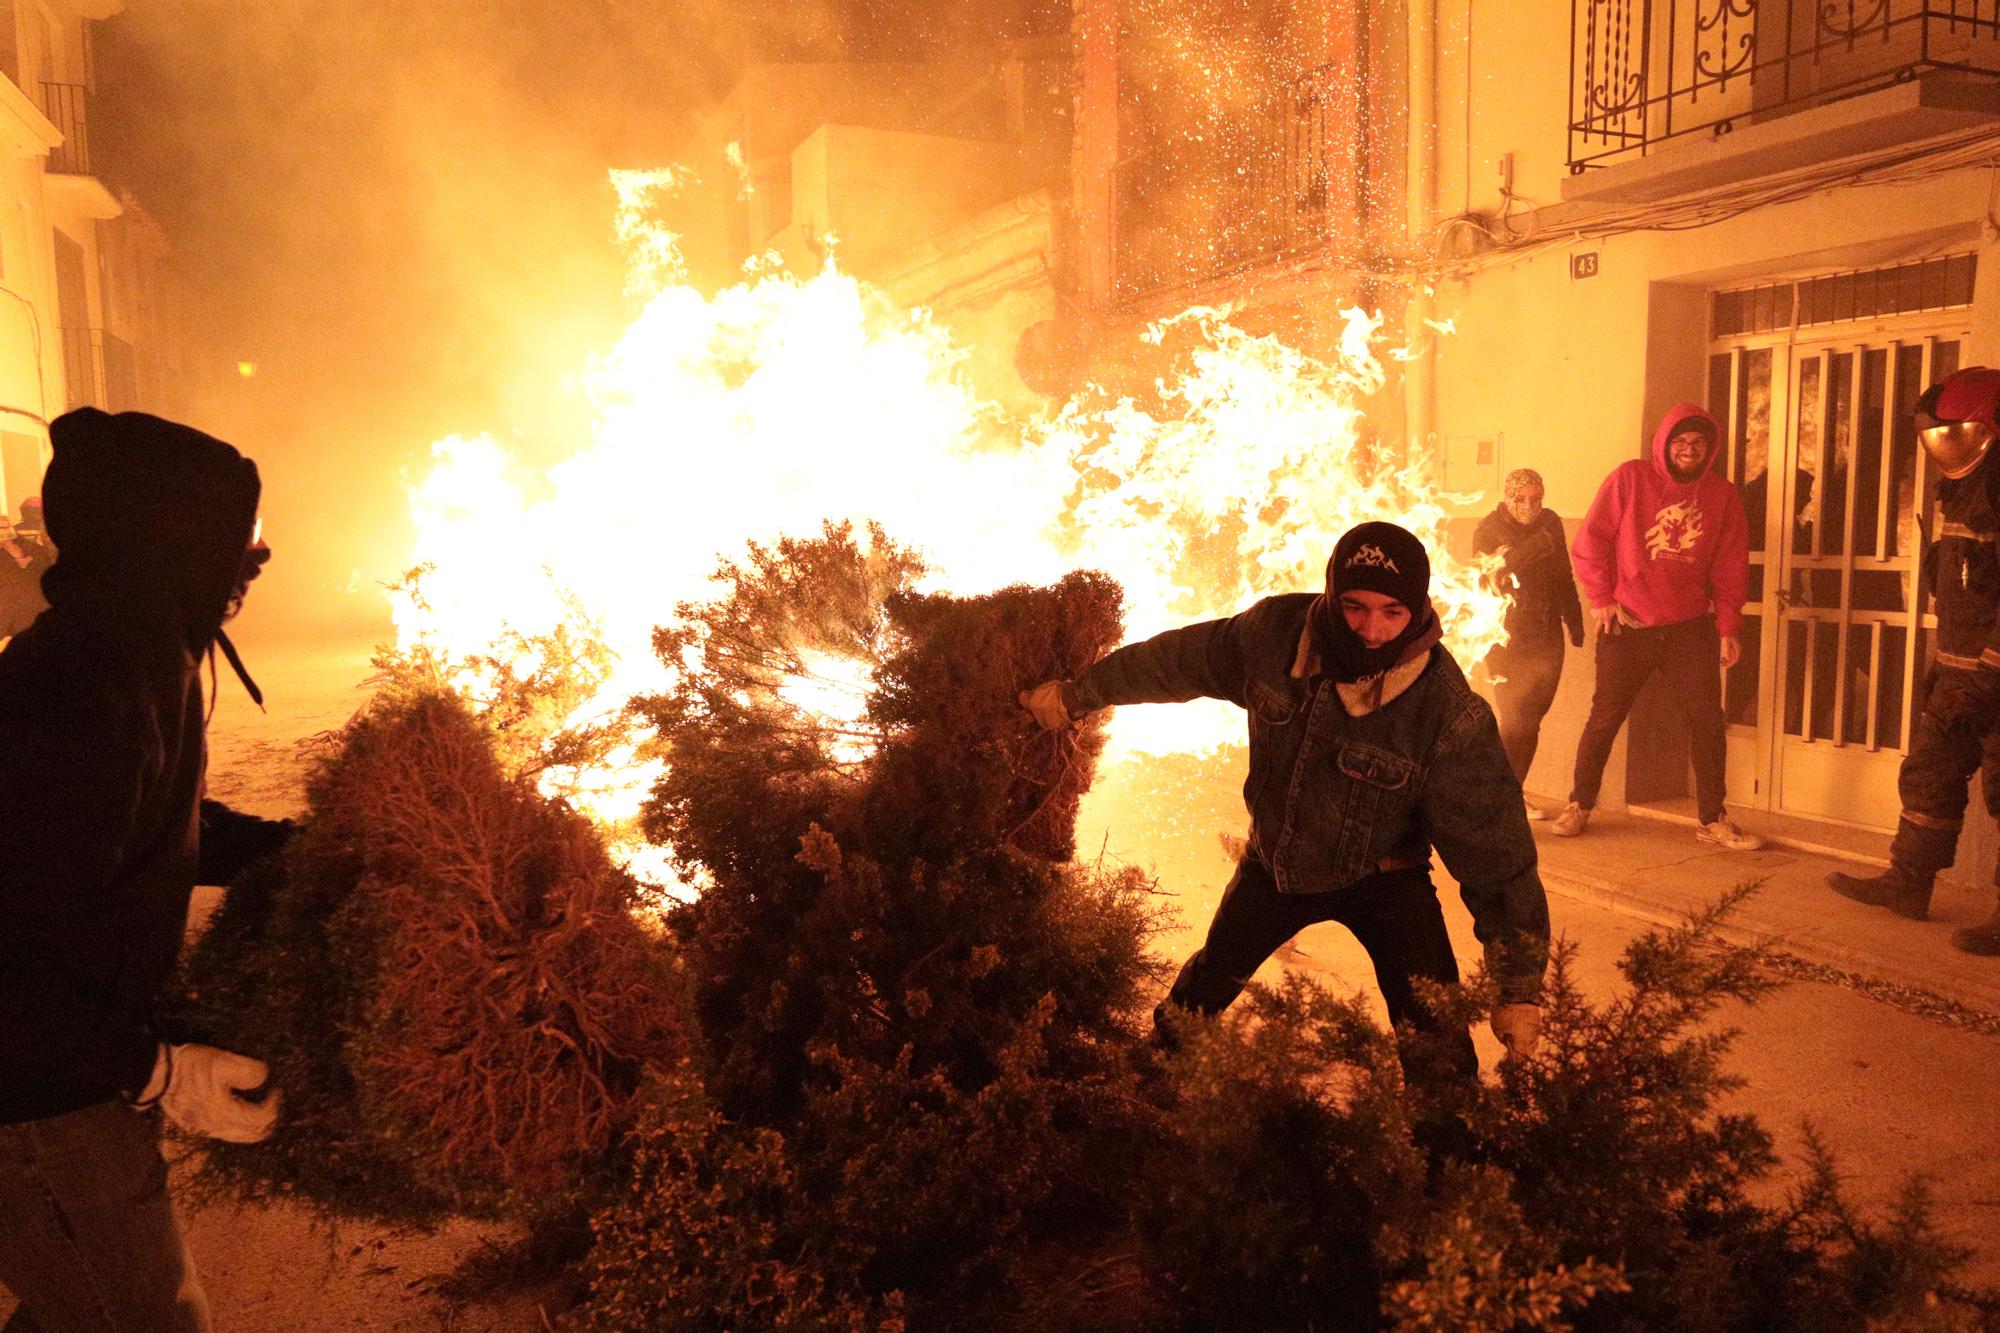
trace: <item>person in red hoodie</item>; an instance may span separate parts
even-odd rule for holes
[[[1721,432],[1714,418],[1697,404],[1681,403],[1668,410],[1654,435],[1651,457],[1621,463],[1602,483],[1572,542],[1573,565],[1596,624],[1596,674],[1592,707],[1579,741],[1570,802],[1550,827],[1559,836],[1577,836],[1586,829],[1613,741],[1647,679],[1662,672],[1685,709],[1696,781],[1700,840],[1731,850],[1755,850],[1763,840],[1738,828],[1725,809],[1725,760],[1721,673],[1740,659],[1741,610],[1748,586],[1748,530],[1737,486],[1711,469]]]

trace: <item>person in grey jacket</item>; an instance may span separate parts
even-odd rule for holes
[[[1461,1074],[1477,1069],[1469,1033],[1446,1030],[1414,996],[1414,977],[1455,984],[1460,976],[1428,869],[1433,848],[1458,882],[1501,994],[1491,1027],[1512,1055],[1526,1055],[1539,1038],[1539,994],[1548,954],[1548,910],[1519,782],[1510,768],[1491,708],[1472,691],[1446,648],[1428,595],[1429,559],[1419,539],[1392,523],[1359,524],[1338,540],[1321,594],[1288,594],[1262,600],[1237,616],[1176,629],[1109,653],[1074,682],[1047,682],[1021,694],[1021,702],[1045,728],[1058,729],[1098,707],[1210,697],[1236,702],[1248,713],[1250,838],[1201,948],[1182,967],[1166,1003],[1212,1015],[1229,1006],[1269,954],[1307,925],[1334,920],[1348,927],[1368,951],[1393,1024],[1440,1041]]]

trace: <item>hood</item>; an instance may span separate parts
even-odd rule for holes
[[[1723,433],[1716,418],[1700,405],[1690,402],[1681,402],[1671,407],[1662,418],[1653,438],[1652,447],[1652,461],[1657,472],[1664,480],[1673,481],[1666,454],[1668,442],[1684,423],[1692,419],[1704,420],[1708,425],[1714,442],[1703,470],[1703,476],[1712,471],[1722,451]]]
[[[57,418],[49,427],[53,453],[42,487],[45,521],[58,558],[42,580],[51,608],[78,608],[142,633],[178,629],[197,656],[216,639],[253,533],[261,490],[257,467],[229,445],[192,428],[139,412],[110,414],[86,407]]]

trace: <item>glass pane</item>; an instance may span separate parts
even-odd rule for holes
[[[1797,555],[1812,552],[1812,525],[1820,507],[1820,472],[1822,461],[1819,443],[1822,408],[1820,359],[1812,357],[1801,361],[1798,368],[1799,389],[1796,416],[1796,438],[1798,443],[1792,550]]]
[[[1741,312],[1742,294],[1736,291],[1717,292],[1713,298],[1712,321],[1712,337],[1726,337],[1742,332]]]
[[[1805,697],[1807,657],[1806,648],[1810,626],[1808,622],[1797,620],[1786,620],[1782,635],[1785,663],[1784,734],[1795,737],[1803,734],[1803,702]]]
[[[1765,551],[1770,481],[1767,470],[1771,391],[1772,348],[1743,352],[1734,428],[1739,460],[1736,476],[1742,486],[1751,551]]]
[[[1951,305],[1968,305],[1972,303],[1976,277],[1976,255],[1967,254],[1949,260],[1949,272],[1947,281],[1946,304]]]
[[[1811,725],[1809,739],[1828,739],[1834,735],[1834,715],[1836,684],[1838,677],[1838,627],[1830,622],[1817,622],[1813,624],[1812,657],[1810,665]]]
[[[1907,630],[1901,625],[1886,625],[1884,629],[1880,667],[1875,685],[1878,716],[1876,743],[1880,748],[1901,749],[1903,734],[1901,709]]]
[[[1842,735],[1847,744],[1868,744],[1867,727],[1868,703],[1877,669],[1872,659],[1875,636],[1873,625],[1855,624],[1848,627],[1846,670],[1847,682]]]
[[[1707,404],[1711,414],[1726,427],[1730,417],[1730,384],[1732,357],[1728,352],[1710,356],[1708,366]],[[1730,479],[1741,484],[1743,479],[1742,464],[1742,443],[1739,433],[1730,430],[1724,453],[1723,465]]]
[[[1824,441],[1825,454],[1817,473],[1821,486],[1818,526],[1820,553],[1832,555],[1844,554],[1847,550],[1846,523],[1852,454],[1853,412],[1852,394],[1854,357],[1851,352],[1830,357],[1826,403],[1832,417]]]
[[[1922,294],[1921,265],[1913,264],[1903,266],[1897,270],[1898,293],[1897,298],[1898,310],[1906,312],[1915,311],[1921,308]]]
[[[1890,527],[1888,556],[1912,557],[1921,549],[1917,531],[1918,515],[1914,490],[1918,447],[1911,413],[1916,400],[1926,388],[1921,379],[1923,350],[1920,346],[1904,346],[1897,349],[1890,453],[1891,459],[1891,491],[1894,497],[1896,520]]]
[[[1906,577],[1901,572],[1877,570],[1855,570],[1851,590],[1851,607],[1857,611],[1900,612],[1906,609],[1905,604],[1907,588]]]
[[[1727,720],[1732,724],[1755,726],[1757,722],[1757,705],[1760,677],[1761,628],[1762,618],[1756,615],[1745,615],[1741,631],[1742,657],[1726,672],[1724,684],[1724,703]],[[1761,571],[1753,570],[1753,576]]]
[[[1879,522],[1883,507],[1882,441],[1888,355],[1886,349],[1868,349],[1863,353],[1859,416],[1855,424],[1854,473],[1854,519],[1852,549],[1856,557],[1877,555]]]

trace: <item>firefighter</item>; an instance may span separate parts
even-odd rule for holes
[[[1927,560],[1937,619],[1936,659],[1925,703],[1899,774],[1902,809],[1887,871],[1871,878],[1832,872],[1826,881],[1837,894],[1920,921],[1927,918],[1936,876],[1954,861],[1973,774],[1979,771],[2000,727],[2000,466],[1990,458],[2000,400],[2000,370],[1977,367],[1959,370],[1925,392],[1913,409],[1919,442],[1942,476],[1937,488],[1938,530]],[[1951,943],[1967,953],[2000,956],[2000,905],[1985,922],[1955,931]],[[1990,770],[1986,796],[1989,811],[2000,817],[2000,796]]]
[[[1248,713],[1250,838],[1200,949],[1183,966],[1166,1002],[1183,1011],[1214,1015],[1232,1003],[1265,958],[1306,925],[1335,920],[1353,932],[1369,954],[1393,1024],[1428,1039],[1402,1044],[1405,1068],[1437,1068],[1432,1055],[1460,1077],[1477,1071],[1472,1041],[1464,1029],[1450,1030],[1416,998],[1413,977],[1455,984],[1459,974],[1429,871],[1433,848],[1458,882],[1500,993],[1490,1027],[1512,1055],[1527,1055],[1537,1042],[1550,919],[1522,799],[1489,705],[1473,693],[1444,645],[1428,594],[1429,556],[1419,539],[1397,525],[1375,521],[1354,527],[1337,542],[1322,591],[1269,597],[1234,617],[1176,629],[1111,652],[1074,681],[1048,682],[1020,695],[1022,704],[1049,730],[1105,706],[1211,697],[1234,701]],[[1162,1005],[1154,1017],[1162,1041],[1171,1045],[1174,1031]]]

